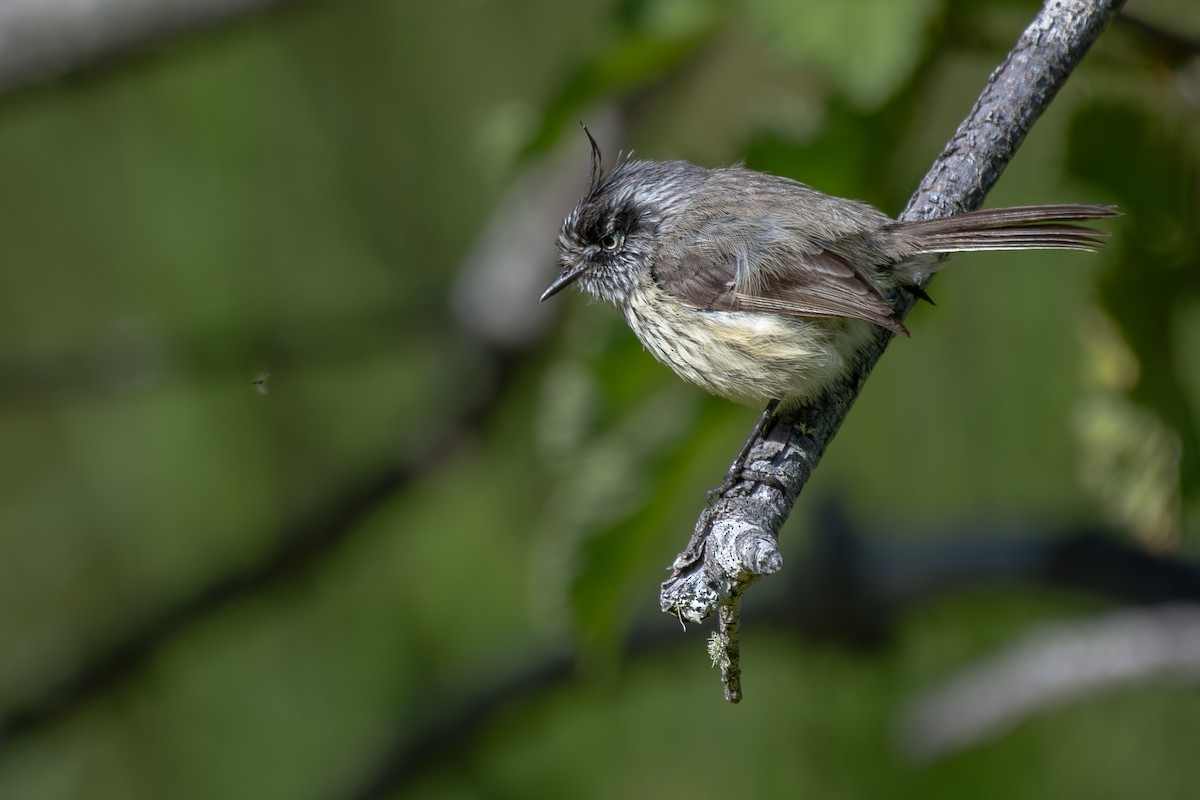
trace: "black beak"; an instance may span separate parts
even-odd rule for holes
[[[539,302],[542,302],[558,293],[579,278],[586,269],[586,265],[574,267],[565,271],[551,283],[549,287],[542,293]]]

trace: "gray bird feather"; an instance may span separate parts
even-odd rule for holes
[[[829,196],[796,181],[739,167],[705,169],[683,161],[624,160],[607,176],[601,170],[594,140],[592,174],[586,194],[566,217],[558,238],[561,273],[541,297],[546,299],[576,281],[587,292],[620,308],[633,331],[653,355],[684,378],[718,395],[749,404],[780,399],[785,405],[813,398],[828,382],[846,370],[875,325],[903,335],[908,333],[887,300],[889,294],[908,285],[920,297],[917,276],[941,269],[947,253],[980,250],[1058,249],[1095,250],[1109,234],[1072,223],[1119,215],[1112,205],[1067,204],[989,209],[928,221],[898,222],[865,203]]]

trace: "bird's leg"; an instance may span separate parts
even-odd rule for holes
[[[746,466],[752,449],[757,440],[768,435],[776,420],[775,412],[779,404],[779,399],[772,399],[767,405],[755,426],[731,465],[721,485],[705,494],[710,506],[734,485],[743,479]]]

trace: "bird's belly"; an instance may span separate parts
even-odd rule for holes
[[[701,311],[670,301],[651,305],[660,311],[650,316],[639,312],[646,306],[637,302],[626,306],[626,320],[643,345],[659,360],[684,379],[722,397],[748,405],[762,404],[776,398],[789,405],[813,399],[828,383],[843,374],[871,333],[870,324],[855,320],[824,318],[803,318],[755,312]]]

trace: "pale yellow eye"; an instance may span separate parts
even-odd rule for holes
[[[600,246],[607,251],[615,251],[621,246],[623,239],[619,233],[613,232],[605,235],[600,241]]]

